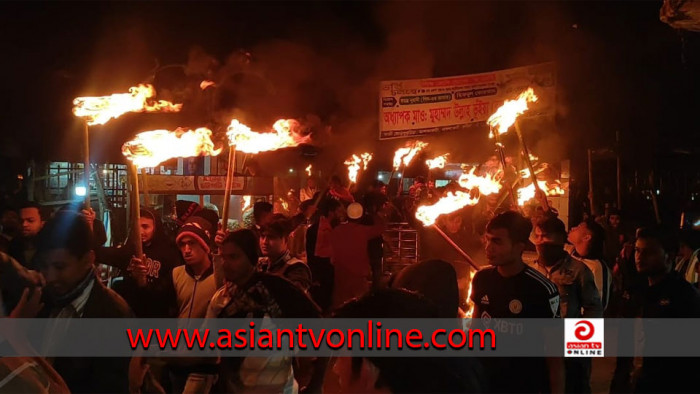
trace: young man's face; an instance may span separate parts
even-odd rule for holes
[[[187,265],[194,264],[198,264],[206,260],[207,256],[207,252],[200,244],[197,240],[190,236],[184,236],[179,240],[177,244],[180,251]]]
[[[651,276],[663,274],[667,268],[666,264],[668,257],[661,244],[657,240],[640,238],[636,240],[635,247],[635,261],[636,267],[639,273],[644,275]]]
[[[581,222],[578,226],[571,228],[571,229],[568,235],[568,241],[575,247],[577,252],[583,255],[587,254],[592,240],[592,233],[588,228],[586,222]]]
[[[140,217],[141,239],[142,243],[147,244],[151,242],[154,234],[155,226],[153,219],[146,217]]]
[[[273,235],[266,233],[262,233],[260,240],[260,247],[263,255],[268,257],[273,256],[279,256],[283,254],[288,248],[287,241],[285,237],[281,237]]]
[[[239,283],[240,280],[248,277],[255,269],[257,261],[251,262],[241,248],[231,242],[222,244],[221,253],[224,262],[223,267],[224,275],[227,280],[234,283]]]
[[[33,237],[37,235],[45,223],[42,220],[38,209],[34,207],[24,208],[20,210],[21,229],[23,237]]]
[[[619,226],[621,219],[619,215],[610,215],[609,219],[609,223],[612,228],[616,228]]]
[[[54,296],[61,296],[66,294],[75,288],[85,277],[92,268],[94,257],[94,253],[90,251],[80,258],[73,255],[66,249],[52,249],[41,255],[41,271],[47,283],[46,288],[47,293]]]
[[[485,235],[486,246],[485,246],[488,263],[494,266],[501,266],[510,264],[520,259],[524,246],[520,243],[514,244],[511,240],[507,229],[498,228],[487,231]]]

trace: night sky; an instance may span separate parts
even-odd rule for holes
[[[700,62],[698,33],[677,31],[659,20],[660,1],[644,2],[454,2],[340,3],[289,2],[183,3],[172,2],[100,3],[4,3],[0,6],[4,81],[1,154],[22,166],[22,159],[78,160],[80,124],[71,114],[72,97],[119,92],[150,77],[156,65],[192,64],[206,58],[220,64],[214,68],[219,78],[236,78],[231,66],[245,53],[258,74],[237,79],[234,88],[219,95],[216,114],[207,111],[200,98],[187,96],[188,87],[202,76],[184,74],[180,67],[161,71],[154,77],[157,90],[192,101],[192,111],[174,116],[128,115],[94,132],[91,149],[97,162],[120,160],[117,145],[139,131],[158,126],[196,125],[245,111],[251,122],[261,124],[276,116],[311,119],[322,127],[331,126],[331,134],[322,142],[327,146],[376,144],[377,82],[381,80],[447,76],[483,72],[549,61],[558,64],[558,108],[555,135],[562,148],[556,157],[571,157],[575,163],[583,160],[586,148],[613,144],[616,131],[620,131],[625,162],[630,170],[663,167],[670,152],[679,147],[698,153],[697,113],[700,108]],[[470,136],[448,137],[469,141]],[[387,142],[392,150],[398,143]]]

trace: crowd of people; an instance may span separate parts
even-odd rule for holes
[[[232,231],[221,224],[216,210],[179,200],[173,217],[142,206],[139,221],[141,240],[128,240],[120,247],[104,247],[104,229],[92,210],[77,206],[46,216],[41,206],[31,202],[2,213],[0,282],[4,315],[10,318],[49,317],[73,318],[336,318],[455,318],[470,315],[476,318],[693,318],[700,317],[700,294],[697,289],[698,249],[696,234],[683,232],[679,237],[655,227],[626,230],[619,211],[610,211],[605,218],[587,218],[570,229],[544,201],[525,216],[517,210],[499,207],[497,196],[440,218],[437,225],[483,267],[472,276],[470,300],[465,297],[469,267],[441,237],[409,220],[418,205],[446,192],[418,177],[406,196],[389,198],[386,186],[377,181],[364,193],[351,193],[336,176],[324,191],[312,180],[301,192],[301,204],[293,217],[277,213],[268,201],[254,202],[250,226]],[[294,357],[197,359],[189,358],[34,358],[0,358],[0,379],[11,391],[78,392],[335,392],[591,392],[591,358],[435,358],[353,357],[335,359]],[[695,392],[693,375],[685,373],[691,360],[645,358],[638,372],[631,358],[619,357],[610,390],[614,392]],[[422,233],[421,260],[388,277],[382,265],[386,224],[406,220]],[[122,275],[104,284],[95,272],[99,264],[118,268]],[[142,244],[143,256],[135,257],[136,241]]]

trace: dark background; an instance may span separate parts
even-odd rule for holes
[[[6,179],[24,170],[27,159],[79,161],[81,124],[71,113],[73,97],[121,92],[139,82],[153,79],[160,97],[184,101],[188,109],[177,115],[128,115],[90,132],[93,162],[122,161],[118,146],[137,132],[156,128],[209,125],[220,138],[231,115],[261,127],[282,116],[303,119],[313,128],[320,167],[365,147],[379,153],[376,165],[389,164],[383,153],[393,151],[403,140],[377,143],[377,88],[380,80],[446,76],[476,73],[550,61],[558,63],[558,109],[555,127],[533,136],[537,153],[545,160],[572,159],[572,196],[587,188],[586,148],[613,147],[619,131],[627,199],[639,194],[652,169],[663,189],[662,199],[668,213],[689,202],[698,179],[700,66],[698,33],[675,30],[659,20],[660,2],[430,2],[323,2],[191,2],[103,2],[1,3],[0,14],[3,83],[0,149]],[[473,162],[492,154],[482,129],[439,136],[434,140]],[[310,159],[294,149],[266,162],[272,168],[304,165]],[[204,76],[221,83],[215,93],[200,92],[197,86]],[[609,183],[611,172],[603,164],[599,170],[601,182]],[[164,65],[186,65],[160,69]]]

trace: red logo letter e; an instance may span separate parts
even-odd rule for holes
[[[582,341],[589,340],[593,336],[595,331],[594,327],[590,321],[583,320],[576,323],[576,328],[574,332],[576,338]]]

